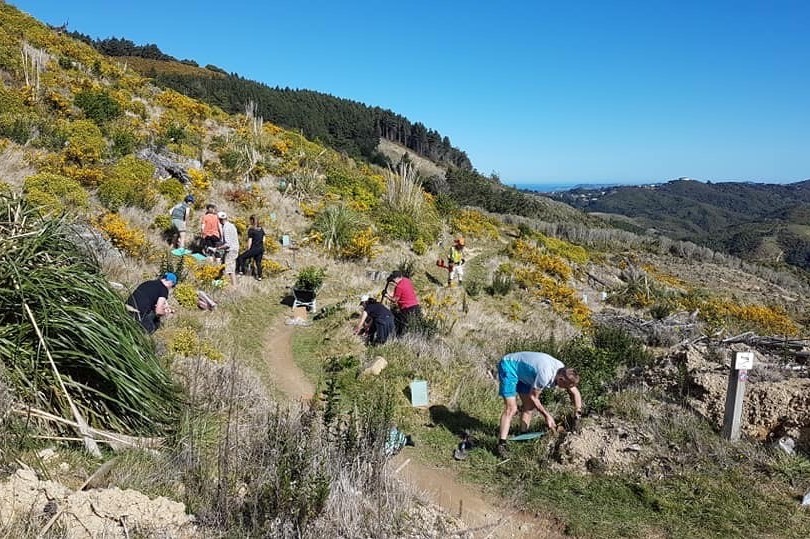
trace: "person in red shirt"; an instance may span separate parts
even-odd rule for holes
[[[397,335],[405,333],[414,320],[421,317],[421,308],[415,292],[413,284],[409,278],[404,276],[401,271],[394,271],[387,279],[389,285],[392,281],[395,285],[392,294],[388,294],[386,289],[385,297],[395,304],[396,310],[394,315]]]

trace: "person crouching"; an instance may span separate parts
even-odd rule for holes
[[[360,304],[363,308],[358,324],[355,328],[354,333],[358,335],[365,335],[367,340],[368,344],[375,345],[385,344],[395,330],[394,316],[388,308],[374,299],[367,295],[362,295]]]

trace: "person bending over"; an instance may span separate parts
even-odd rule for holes
[[[521,401],[521,432],[527,432],[534,410],[543,415],[549,430],[557,428],[554,419],[543,406],[540,400],[540,394],[545,389],[561,388],[567,391],[574,406],[577,420],[582,415],[582,399],[577,387],[580,377],[574,369],[565,367],[563,363],[552,356],[541,352],[523,351],[505,355],[498,363],[499,395],[504,399],[504,408],[500,420],[499,438],[495,453],[502,458],[506,453],[506,442],[512,420],[518,410],[516,398],[519,394]]]
[[[383,344],[394,334],[395,328],[394,317],[390,310],[382,304],[367,295],[362,295],[360,303],[363,309],[360,319],[355,329],[355,334],[361,335],[365,335],[369,344],[376,345]]]
[[[161,317],[172,312],[167,303],[169,292],[177,283],[177,277],[174,273],[168,272],[159,279],[152,280],[141,283],[132,293],[126,301],[127,309],[131,314],[141,325],[147,333],[154,333],[160,325]]]

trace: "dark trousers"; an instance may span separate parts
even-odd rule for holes
[[[204,254],[208,254],[204,252],[208,247],[215,248],[220,244],[221,240],[218,236],[207,236],[202,239],[202,246]]]
[[[245,266],[250,264],[251,260],[255,265],[254,276],[261,278],[262,276],[262,262],[264,249],[251,247],[239,255],[236,260],[236,272],[243,274],[245,273]]]
[[[146,332],[150,334],[154,333],[160,325],[160,319],[154,310],[142,315],[137,312],[130,311],[130,315],[139,322]]]
[[[411,324],[412,326],[412,321],[421,317],[421,308],[419,304],[405,309],[399,310],[395,313],[395,322],[396,332],[398,336],[407,332]]]
[[[393,317],[387,317],[383,318],[379,318],[372,320],[369,329],[368,343],[374,345],[383,344],[395,333],[395,322]]]

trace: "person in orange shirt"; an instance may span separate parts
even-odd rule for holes
[[[209,203],[206,207],[206,212],[202,217],[200,226],[203,252],[206,253],[207,247],[215,247],[221,243],[222,239],[222,227],[217,214],[216,206]]]

